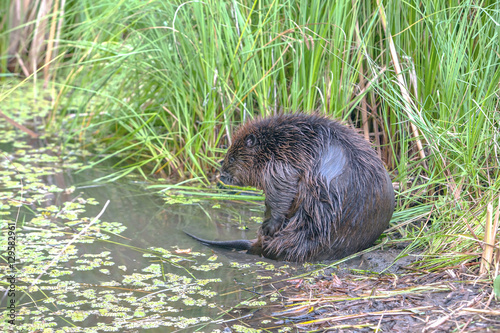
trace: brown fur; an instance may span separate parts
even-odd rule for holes
[[[226,155],[221,167],[220,180],[226,184],[256,187],[263,190],[266,197],[266,215],[257,237],[248,252],[275,259],[300,262],[327,259],[338,259],[369,247],[387,227],[394,210],[394,191],[388,174],[375,152],[362,137],[347,127],[322,116],[297,113],[271,117],[246,123],[233,135],[233,142]]]

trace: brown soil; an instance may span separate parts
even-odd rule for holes
[[[478,263],[471,263],[466,266],[431,273],[405,267],[418,257],[409,255],[392,264],[400,250],[386,249],[371,252],[343,264],[336,268],[326,268],[323,273],[312,280],[308,278],[290,280],[283,284],[274,284],[274,296],[278,288],[283,303],[281,307],[263,309],[254,313],[250,321],[258,320],[250,326],[277,332],[285,326],[292,327],[292,332],[461,332],[500,332],[500,299],[496,300],[493,294],[491,279],[477,278]]]
[[[383,332],[500,332],[500,303],[494,299],[490,283],[456,270],[447,270],[440,273],[413,273],[402,276],[388,274],[371,276],[347,274],[341,277],[336,275],[318,278],[314,284],[304,284],[297,295],[288,299],[291,304],[309,304],[308,310],[313,309],[306,318],[295,321],[296,327],[307,331],[316,329],[329,332],[372,332],[378,328]]]

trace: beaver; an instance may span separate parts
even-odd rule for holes
[[[264,222],[259,229],[257,239],[253,240],[219,241],[209,241],[187,234],[205,244],[248,251],[272,259],[296,262],[315,261],[327,259],[339,259],[369,247],[388,226],[394,210],[395,198],[392,182],[382,162],[366,140],[353,130],[327,117],[316,114],[293,113],[279,115],[251,121],[242,125],[233,136],[233,141],[222,163],[219,178],[222,183],[231,185],[256,187],[264,192],[266,209]]]

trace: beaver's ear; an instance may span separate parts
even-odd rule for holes
[[[246,137],[245,142],[247,147],[250,148],[255,146],[257,142],[257,140],[254,134],[250,134]]]

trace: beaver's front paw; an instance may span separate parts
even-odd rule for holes
[[[281,218],[270,218],[264,221],[262,226],[261,227],[260,234],[264,236],[271,236],[281,229],[284,223],[285,219],[284,217],[279,217]]]

